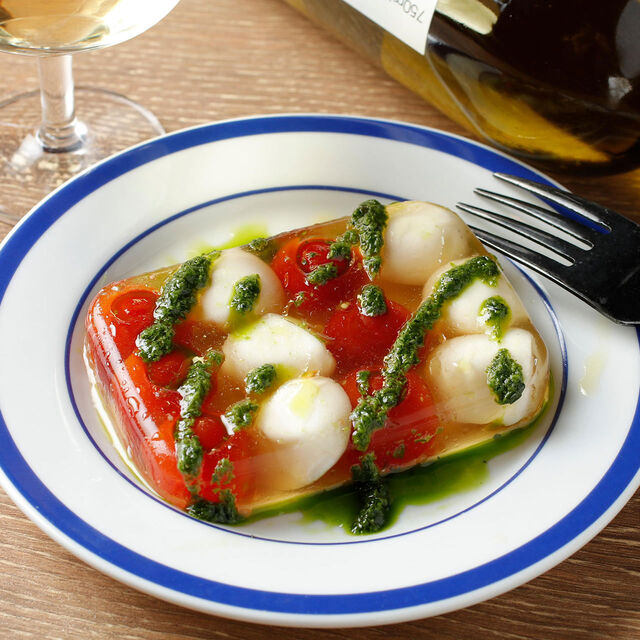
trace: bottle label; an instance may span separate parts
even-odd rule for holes
[[[343,0],[348,4],[403,42],[423,55],[426,50],[427,36],[431,20],[438,0]]]

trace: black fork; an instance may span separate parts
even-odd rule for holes
[[[485,244],[502,252],[552,280],[574,294],[609,318],[621,324],[640,325],[640,225],[607,208],[562,190],[510,175],[495,173],[495,177],[561,206],[579,215],[580,221],[572,219],[556,211],[484,189],[476,189],[475,193],[490,200],[515,209],[540,221],[544,225],[534,226],[486,209],[458,202],[457,207],[474,216],[487,220],[546,248],[569,264],[562,262],[493,233],[470,225],[475,233]],[[559,229],[578,243],[565,240],[553,233]]]

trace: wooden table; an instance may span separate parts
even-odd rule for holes
[[[636,495],[605,530],[570,559],[526,585],[490,601],[437,618],[388,627],[353,630],[309,630],[271,629],[196,613],[159,601],[125,586],[85,565],[42,533],[0,491],[0,638],[116,639],[229,638],[246,640],[276,634],[282,638],[425,638],[442,640],[469,638],[571,640],[617,638],[625,640],[640,638],[640,493]],[[125,94],[154,110],[168,131],[215,120],[259,114],[290,112],[344,113],[403,120],[466,135],[460,128],[278,0],[183,0],[163,22],[133,41],[105,50],[76,57],[76,82],[99,85]],[[634,217],[640,213],[640,171],[612,177],[585,178],[555,176],[570,188]],[[34,60],[0,54],[0,93],[37,88]],[[25,187],[9,195],[26,211],[36,200]],[[0,239],[8,230],[0,224]]]

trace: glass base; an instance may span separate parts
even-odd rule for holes
[[[81,123],[83,144],[71,152],[46,152],[36,134],[42,116],[39,90],[13,96],[0,102],[0,223],[13,225],[33,206],[57,187],[75,175],[99,161],[113,154],[136,144],[165,133],[164,129],[153,113],[122,95],[105,90],[79,86],[75,90],[76,115]]]

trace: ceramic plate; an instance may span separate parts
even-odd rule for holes
[[[161,598],[202,611],[250,621],[298,626],[358,626],[416,619],[467,606],[520,585],[564,559],[601,530],[630,497],[639,483],[640,418],[638,414],[639,364],[638,335],[634,329],[615,326],[548,281],[502,261],[549,348],[555,388],[551,406],[526,442],[488,462],[483,481],[423,505],[407,507],[390,529],[364,539],[290,513],[234,529],[195,521],[149,494],[119,457],[93,406],[82,357],[84,315],[92,295],[107,282],[184,259],[200,247],[228,242],[239,230],[271,233],[347,214],[363,199],[423,199],[453,207],[458,200],[474,201],[473,187],[495,188],[494,170],[549,182],[545,177],[505,155],[453,135],[400,123],[335,116],[278,116],[223,122],[171,134],[113,157],[63,186],[33,210],[8,236],[0,250],[0,461],[2,485],[20,508],[52,537],[86,562],[119,580]]]

